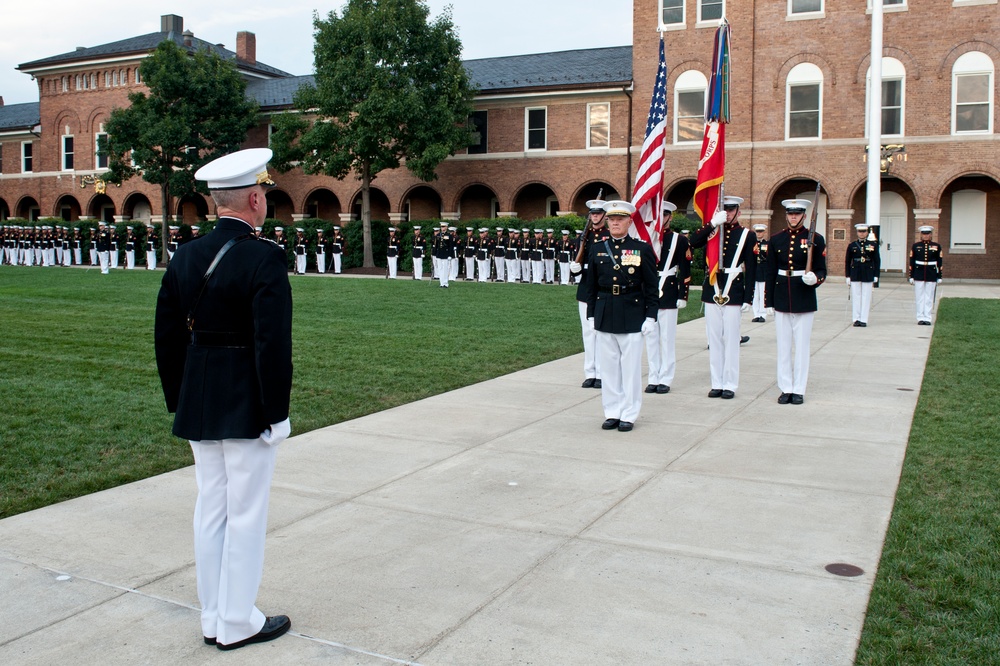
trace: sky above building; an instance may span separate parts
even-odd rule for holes
[[[251,3],[228,0],[174,0],[168,3],[126,3],[108,0],[90,0],[85,3],[62,0],[48,0],[42,4],[7,2],[3,10],[4,39],[0,41],[0,92],[5,104],[36,102],[38,98],[37,88],[30,76],[14,69],[20,64],[72,51],[79,46],[90,47],[160,30],[160,15],[175,14],[184,17],[184,26],[198,37],[235,51],[236,33],[245,29],[256,34],[257,60],[296,75],[313,73],[313,16],[316,11],[323,17],[345,5],[342,1],[319,3],[315,0],[284,0],[272,3]],[[508,0],[488,3],[483,0],[427,0],[432,16],[437,16],[449,5],[463,45],[463,58],[470,59],[632,44],[632,0]]]

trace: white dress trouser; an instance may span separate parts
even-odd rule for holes
[[[413,257],[413,278],[416,280],[422,280],[423,264],[423,257]]]
[[[732,305],[720,306],[714,303],[705,303],[705,315],[709,349],[711,388],[736,391],[739,380],[739,369],[741,305]]]
[[[76,265],[82,265],[82,248],[78,249],[74,249],[74,260]]]
[[[765,295],[765,287],[766,283],[758,281],[754,283],[754,296],[752,304],[753,314],[754,318],[766,318]]]
[[[582,332],[584,351],[584,374],[585,378],[601,379],[599,360],[596,351],[596,331],[591,328],[590,324],[587,320],[587,303],[578,301]]]
[[[398,257],[387,257],[388,273],[388,277],[391,279],[396,279],[397,277]]]
[[[520,263],[517,259],[505,259],[507,276],[507,282],[515,282],[519,280],[520,276],[519,268]]]
[[[459,271],[459,267],[458,258],[453,256],[450,260],[447,260],[447,270],[450,271],[450,280],[456,280],[458,276]]]
[[[543,261],[531,261],[532,283],[539,284],[543,283]]]
[[[447,259],[438,259],[438,278],[441,286],[446,287],[449,285],[449,281],[451,274],[450,266],[451,262]]]
[[[544,259],[545,281],[548,283],[554,283],[555,275],[555,259]]]
[[[156,266],[156,254],[155,250],[146,250],[146,261],[148,270],[154,270]]]
[[[63,266],[72,266],[72,257],[71,253],[69,249],[65,249],[63,252],[63,256],[62,260]]]
[[[102,274],[108,274],[109,270],[109,253],[107,250],[98,252]]]
[[[654,335],[645,336],[648,363],[649,367],[647,383],[655,385],[663,384],[669,387],[674,377],[676,365],[675,346],[678,313],[678,309],[659,309]]]
[[[850,290],[852,305],[852,321],[868,322],[873,292],[873,282],[869,282],[851,281]]]
[[[528,259],[523,259],[523,257],[520,261],[520,278],[522,282],[530,282],[532,277],[531,273],[532,265],[531,267],[532,262]]]
[[[98,253],[96,249],[92,247],[89,251],[90,255],[90,265],[95,266],[99,264],[98,257]]]
[[[560,285],[566,285],[570,284],[570,278],[569,263],[560,262],[559,265]]]
[[[465,280],[473,280],[475,276],[475,263],[476,261],[474,257],[470,258],[464,258],[465,264]]]
[[[269,495],[277,449],[258,438],[192,442],[198,493],[194,516],[194,541],[198,595],[202,608],[201,616],[203,636],[216,638],[220,643],[229,644],[252,636],[263,628],[265,616],[255,605],[263,569]]]
[[[935,294],[936,282],[932,281],[914,281],[916,312],[916,317],[917,321],[931,321],[931,312],[934,304]]]
[[[335,274],[340,274],[342,271],[342,254],[334,254],[333,256],[334,266],[334,270]]]
[[[807,383],[810,358],[810,338],[815,312],[791,313],[775,312],[777,352],[777,381],[779,390],[783,393],[804,395]]]
[[[135,269],[135,250],[126,251],[126,269],[131,270]]]
[[[317,271],[321,274],[325,274],[326,270],[326,258],[325,253],[317,253],[316,256]]]
[[[494,257],[494,263],[496,271],[496,281],[505,281],[505,272],[506,260],[501,257]]]
[[[605,418],[631,422],[635,422],[639,414],[642,400],[641,363],[644,336],[640,333],[613,334],[597,331],[596,335],[597,345],[597,354],[602,372],[602,402]]]
[[[487,282],[489,278],[490,274],[490,259],[484,260],[475,260],[478,265],[478,282]]]

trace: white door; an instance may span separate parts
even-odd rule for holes
[[[880,231],[882,236],[881,257],[881,270],[904,271],[906,267],[908,248],[906,231],[907,221],[907,212],[905,200],[899,195],[893,192],[883,192],[881,196]]]

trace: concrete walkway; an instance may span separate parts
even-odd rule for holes
[[[751,340],[741,351],[741,384],[734,401],[709,400],[704,325],[700,320],[679,327],[677,376],[670,394],[647,396],[633,433],[603,432],[599,391],[580,389],[582,357],[575,356],[293,438],[281,445],[272,497],[265,575],[258,604],[266,613],[291,615],[293,633],[276,641],[226,654],[201,643],[190,529],[195,490],[192,467],[0,521],[0,664],[296,664],[318,659],[331,664],[851,664],[892,506],[932,330],[914,325],[912,289],[901,282],[878,289],[869,328],[852,328],[846,287],[837,278],[820,288],[821,302],[813,333],[810,381],[804,406],[776,405],[774,323],[743,325]],[[947,284],[943,295],[997,298],[1000,286]],[[860,566],[864,574],[848,579],[825,571],[832,562]]]

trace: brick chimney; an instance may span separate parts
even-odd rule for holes
[[[182,34],[183,30],[183,17],[171,14],[169,15],[161,15],[161,32],[166,33],[173,32],[178,35]]]
[[[255,33],[246,31],[241,31],[237,33],[237,41],[236,54],[238,58],[252,65],[256,65],[256,42]]]

